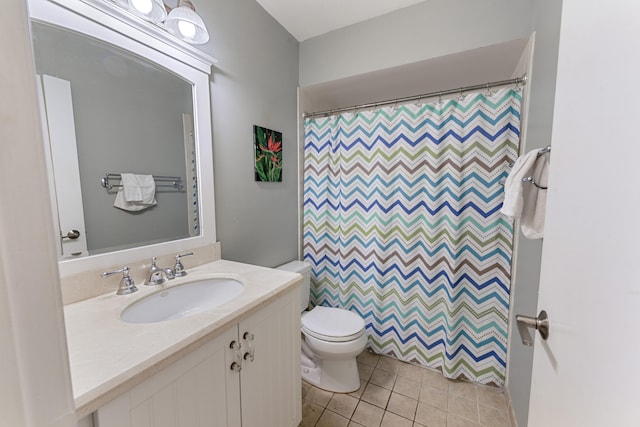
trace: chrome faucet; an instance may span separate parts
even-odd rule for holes
[[[129,275],[130,267],[125,267],[116,271],[106,272],[101,273],[100,277],[105,278],[118,273],[123,273],[123,277],[120,281],[118,290],[116,291],[117,295],[127,295],[135,292],[138,290],[133,280]]]
[[[144,284],[148,286],[152,286],[161,284],[165,282],[165,277],[169,280],[174,279],[175,275],[174,270],[170,268],[162,269],[156,266],[156,257],[153,257],[151,266],[149,270],[149,275],[147,279]]]
[[[176,255],[175,258],[176,262],[174,268],[174,272],[176,277],[182,277],[186,275],[187,273],[182,263],[181,262],[181,258],[184,257],[194,255],[193,252],[189,252],[181,255]]]

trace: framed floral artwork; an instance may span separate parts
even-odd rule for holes
[[[254,137],[254,144],[255,158],[254,163],[255,181],[262,182],[282,182],[282,133],[267,128],[253,125]]]

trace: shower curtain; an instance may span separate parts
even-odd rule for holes
[[[365,319],[369,346],[373,351],[441,370],[446,377],[467,379],[485,384],[503,385],[505,377],[513,229],[511,222],[499,213],[503,198],[502,181],[518,154],[521,95],[519,89],[507,88],[489,94],[484,92],[427,104],[411,104],[305,120],[304,167],[304,259],[312,265],[312,304],[355,310]]]

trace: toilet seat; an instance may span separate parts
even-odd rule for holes
[[[365,324],[363,319],[355,313],[344,309],[319,306],[317,306],[309,312],[304,312],[301,319],[302,327],[302,332],[317,339],[330,342],[344,342],[356,340],[365,333]]]

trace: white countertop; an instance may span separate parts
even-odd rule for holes
[[[78,418],[82,418],[195,349],[272,299],[302,283],[302,276],[294,273],[228,261],[221,260],[189,269],[187,276],[152,287],[136,284],[139,290],[133,294],[121,296],[111,293],[65,306],[64,310],[74,399]],[[245,284],[245,290],[234,299],[211,310],[184,318],[155,323],[141,324],[126,323],[120,319],[120,312],[131,304],[153,293],[194,280],[214,277],[232,278]]]

